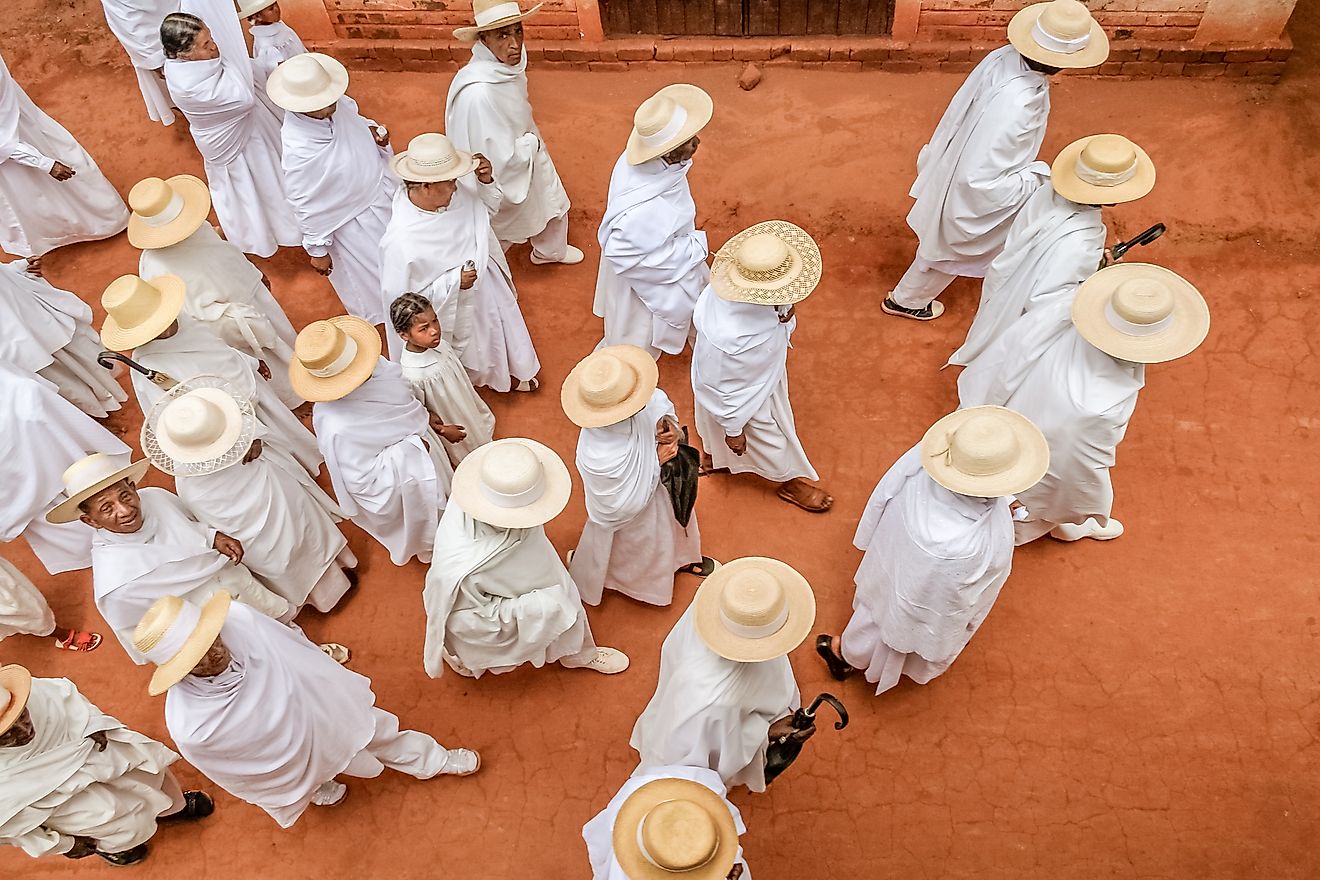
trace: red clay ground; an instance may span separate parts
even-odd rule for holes
[[[834,684],[807,645],[793,657],[804,695],[828,688],[847,700],[855,721],[844,734],[824,729],[796,768],[764,796],[737,796],[750,830],[744,841],[756,878],[1313,878],[1320,869],[1315,847],[1320,789],[1316,502],[1317,306],[1317,10],[1293,27],[1301,50],[1277,89],[1220,82],[1061,79],[1045,156],[1081,134],[1119,130],[1146,146],[1160,168],[1156,192],[1110,219],[1118,236],[1164,220],[1171,230],[1147,255],[1198,281],[1213,306],[1214,327],[1206,346],[1183,362],[1153,368],[1114,475],[1126,536],[1112,545],[1041,542],[1019,551],[1013,575],[988,623],[945,677],[875,698],[862,683]],[[573,238],[590,256],[577,268],[532,268],[520,252],[514,271],[545,368],[541,395],[495,401],[502,435],[532,434],[571,459],[576,435],[556,403],[559,381],[599,337],[590,306],[598,251],[593,242],[609,174],[636,104],[660,85],[685,76],[713,92],[718,108],[692,177],[704,224],[717,244],[750,222],[782,215],[813,231],[825,252],[826,280],[802,311],[791,367],[800,431],[838,507],[824,518],[791,510],[758,484],[725,477],[703,480],[700,513],[708,551],[719,558],[771,554],[797,565],[817,588],[820,628],[838,630],[847,617],[858,555],[849,542],[873,483],[933,420],[956,405],[955,374],[936,369],[961,339],[975,306],[976,287],[962,282],[948,295],[949,315],[932,326],[882,317],[877,299],[910,259],[914,242],[902,223],[915,155],[960,79],[949,75],[837,74],[773,69],[751,94],[734,88],[737,67],[671,69],[641,75],[533,72],[536,111],[575,204]],[[140,878],[584,878],[589,870],[578,831],[634,768],[628,732],[652,691],[660,642],[695,589],[684,577],[674,607],[656,610],[613,596],[590,615],[600,642],[627,649],[634,667],[618,679],[548,668],[470,682],[452,675],[433,683],[421,671],[421,565],[395,570],[379,548],[351,529],[354,550],[366,558],[363,587],[339,613],[303,620],[310,634],[350,643],[356,669],[373,677],[381,704],[443,741],[482,749],[486,765],[475,779],[419,782],[394,774],[356,784],[339,810],[313,810],[290,832],[228,796],[205,825],[163,829]],[[0,40],[19,80],[87,145],[123,192],[144,175],[202,171],[186,131],[147,126],[132,77],[96,26],[97,5],[81,0],[53,27],[36,0],[23,0]],[[70,675],[88,697],[139,730],[163,736],[161,703],[145,697],[146,670],[133,667],[113,643],[88,657],[58,654],[43,640],[11,638],[0,654],[45,676]],[[356,73],[351,92],[404,143],[414,134],[438,127],[448,76]],[[95,302],[110,279],[137,265],[124,238],[62,250],[48,260],[52,279]],[[297,326],[338,308],[327,285],[292,250],[262,264]],[[20,542],[3,550],[44,586],[61,620],[98,623],[86,576],[45,577]],[[109,868],[2,854],[9,876],[98,876]],[[690,419],[687,356],[662,362],[662,383]],[[572,546],[585,515],[579,498],[548,530],[561,550]],[[35,52],[26,33],[48,31]]]

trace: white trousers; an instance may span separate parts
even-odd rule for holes
[[[918,255],[889,296],[899,306],[910,309],[922,309],[935,299],[959,276],[946,273],[932,267]]]
[[[549,221],[543,230],[530,238],[533,255],[539,260],[547,262],[560,262],[566,256],[568,245],[568,215],[566,213]],[[502,249],[506,252],[515,242],[500,241]]]
[[[429,735],[415,730],[400,730],[398,717],[378,707],[373,707],[372,711],[375,723],[375,731],[368,745],[354,757],[342,774],[360,778],[375,778],[387,768],[421,779],[429,779],[441,773],[446,767],[451,753]]]

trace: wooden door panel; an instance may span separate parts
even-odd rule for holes
[[[608,34],[720,36],[875,35],[889,33],[894,0],[601,0],[603,25]]]

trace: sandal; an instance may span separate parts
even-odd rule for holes
[[[703,556],[700,563],[693,563],[678,569],[678,573],[691,574],[701,578],[708,577],[721,567],[721,563],[708,556]]]
[[[144,860],[148,854],[148,847],[145,842],[135,847],[121,852],[109,853],[98,850],[94,853],[112,866],[126,866],[138,863]]]
[[[340,665],[346,664],[349,660],[351,655],[349,649],[341,644],[335,643],[324,643],[317,646],[321,649],[320,650]]]
[[[540,386],[539,380],[534,377],[527,380],[521,380],[513,389],[514,391],[528,393],[537,391]]]
[[[177,812],[158,818],[158,822],[165,822],[179,820],[188,820],[204,818],[214,813],[215,808],[213,799],[207,794],[199,790],[184,791],[185,806]]]
[[[832,648],[833,637],[827,634],[817,635],[815,646],[817,652],[825,662],[832,677],[841,681],[856,673],[857,669],[851,665]]]
[[[572,561],[576,552],[576,548],[566,550],[565,558],[565,562],[566,566],[571,567]]]
[[[818,495],[814,496],[819,499],[816,504],[810,504],[803,501],[788,490],[787,486],[781,486],[777,493],[779,498],[808,512],[817,513],[823,513],[831,510],[834,499],[820,487],[807,484],[810,488],[815,490]]]
[[[945,309],[944,305],[937,300],[933,301],[920,309],[913,309],[899,305],[890,296],[883,301],[881,308],[886,314],[921,321],[931,321],[942,315]]]
[[[99,633],[78,631],[70,629],[63,639],[56,638],[55,644],[57,649],[78,652],[89,652],[94,650],[102,643],[102,637]]]

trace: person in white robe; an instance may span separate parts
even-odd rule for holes
[[[291,376],[295,390],[314,403],[313,425],[340,508],[361,528],[387,548],[395,565],[404,565],[414,556],[424,563],[430,562],[439,515],[447,503],[453,470],[441,440],[434,434],[425,408],[412,394],[397,365],[380,357],[381,340],[373,325],[351,315],[309,324],[298,336]]]
[[[714,104],[708,94],[696,86],[679,84],[665,87],[638,107],[626,149],[613,168],[605,211],[598,234],[602,252],[592,312],[604,320],[604,336],[599,347],[628,344],[645,349],[654,357],[680,353],[688,340],[696,299],[709,281],[707,233],[695,227],[696,208],[687,178],[701,139],[697,135],[711,119]]]
[[[752,880],[738,838],[747,831],[739,810],[727,799],[727,788],[717,773],[702,767],[671,766],[650,768],[629,778],[602,811],[585,824],[582,831],[594,880],[653,880],[659,876],[669,880]]]
[[[445,104],[445,129],[458,149],[488,157],[505,196],[491,220],[502,249],[529,241],[532,247],[530,259],[533,264],[559,263],[576,264],[585,259],[582,250],[568,243],[569,199],[531,112],[526,75],[527,59],[521,22],[525,17],[510,0],[473,0],[475,26],[456,28],[453,35],[461,41],[474,42],[471,58],[451,80]]]
[[[703,767],[717,772],[728,789],[740,784],[757,793],[766,790],[766,755],[771,741],[789,737],[802,743],[816,732],[814,726],[795,731],[791,715],[801,704],[800,693],[787,655],[808,636],[815,619],[815,597],[806,579],[780,560],[749,556],[725,564],[702,583],[693,600],[663,642],[656,691],[634,726],[629,745],[639,753],[639,772],[667,766]]]
[[[1173,360],[1192,352],[1207,336],[1211,316],[1203,298],[1191,284],[1168,269],[1134,262],[1103,268],[1081,285],[1072,301],[1058,300],[1026,313],[958,377],[959,398],[964,407],[992,404],[1009,407],[1027,417],[1042,429],[1050,447],[1050,469],[1041,481],[1016,497],[1023,510],[1015,521],[1016,544],[1025,544],[1046,534],[1066,542],[1086,538],[1109,540],[1123,535],[1124,525],[1112,516],[1113,492],[1110,472],[1145,380],[1145,364]]]
[[[480,769],[480,755],[468,749],[447,749],[423,732],[401,729],[398,717],[376,706],[370,680],[334,662],[296,630],[274,623],[220,592],[202,606],[174,597],[162,597],[142,618],[134,634],[135,647],[157,665],[148,689],[151,695],[165,694],[165,725],[182,756],[225,791],[266,811],[283,829],[293,826],[309,805],[330,806],[343,801],[348,788],[334,777],[376,778],[387,768],[424,780],[440,775],[468,776]]]
[[[302,230],[302,244],[315,271],[328,277],[347,312],[375,324],[385,324],[387,303],[382,294],[381,243],[391,216],[398,180],[388,171],[391,154],[386,128],[362,116],[355,101],[345,95],[349,78],[344,66],[330,56],[309,52],[280,65],[271,76],[267,87],[271,99],[287,111],[282,128],[283,168],[286,191]]]
[[[545,533],[543,525],[561,512],[571,495],[571,480],[566,467],[553,450],[530,439],[509,438],[489,443],[465,457],[454,475],[454,494],[441,519],[435,542],[436,552],[427,575],[423,595],[427,624],[423,666],[430,677],[440,678],[446,664],[461,674],[477,678],[486,673],[502,674],[528,662],[538,668],[550,663],[608,674],[623,672],[630,663],[624,652],[596,645],[577,587]]]
[[[1013,17],[1008,29],[1010,44],[993,51],[977,65],[954,97],[931,138],[918,154],[918,174],[909,194],[916,200],[906,219],[919,241],[915,260],[881,305],[884,313],[923,321],[934,320],[945,310],[936,298],[957,276],[983,278],[992,260],[1002,251],[1013,217],[1048,177],[1050,167],[1036,159],[1045,135],[1050,107],[1049,78],[1064,69],[1079,69],[1101,64],[1108,56],[1108,39],[1080,0],[1051,0],[1026,7]]]
[[[101,0],[108,27],[123,47],[133,67],[150,119],[167,126],[171,125],[175,119],[163,72],[165,58],[160,36],[160,26],[167,15],[178,10],[180,0]]]
[[[252,40],[251,54],[255,85],[259,95],[266,94],[266,88],[269,78],[279,64],[308,51],[295,31],[282,21],[282,15],[279,3],[274,0],[238,0],[238,15],[247,21]]]
[[[778,497],[812,513],[831,509],[834,498],[813,482],[818,477],[799,440],[789,396],[787,356],[796,322],[795,306],[812,292],[822,276],[819,249],[807,233],[791,223],[776,220],[760,223],[735,236],[716,254],[711,282],[699,297],[693,320],[697,332],[691,367],[696,427],[703,443],[702,472],[753,473],[778,484]]]
[[[1019,414],[999,407],[979,407],[957,411],[935,423],[917,445],[901,456],[876,486],[863,514],[852,543],[865,554],[856,574],[853,613],[841,637],[818,635],[815,647],[835,677],[841,680],[860,671],[880,694],[897,685],[902,674],[923,685],[946,671],[984,622],[1010,572],[1014,546],[1012,496],[1037,482],[1050,464],[1048,446],[1040,430]]]
[[[215,811],[212,799],[202,791],[183,791],[170,768],[180,757],[164,745],[130,729],[92,704],[69,679],[35,678],[20,665],[0,666],[0,845],[17,847],[31,857],[61,855],[74,860],[96,855],[113,866],[131,865],[143,860],[160,821],[203,818]]]
[[[129,217],[123,200],[89,154],[67,130],[39,108],[13,78],[3,58],[0,58],[0,249],[14,256],[41,256],[54,249],[74,243],[109,238],[124,230]]]

